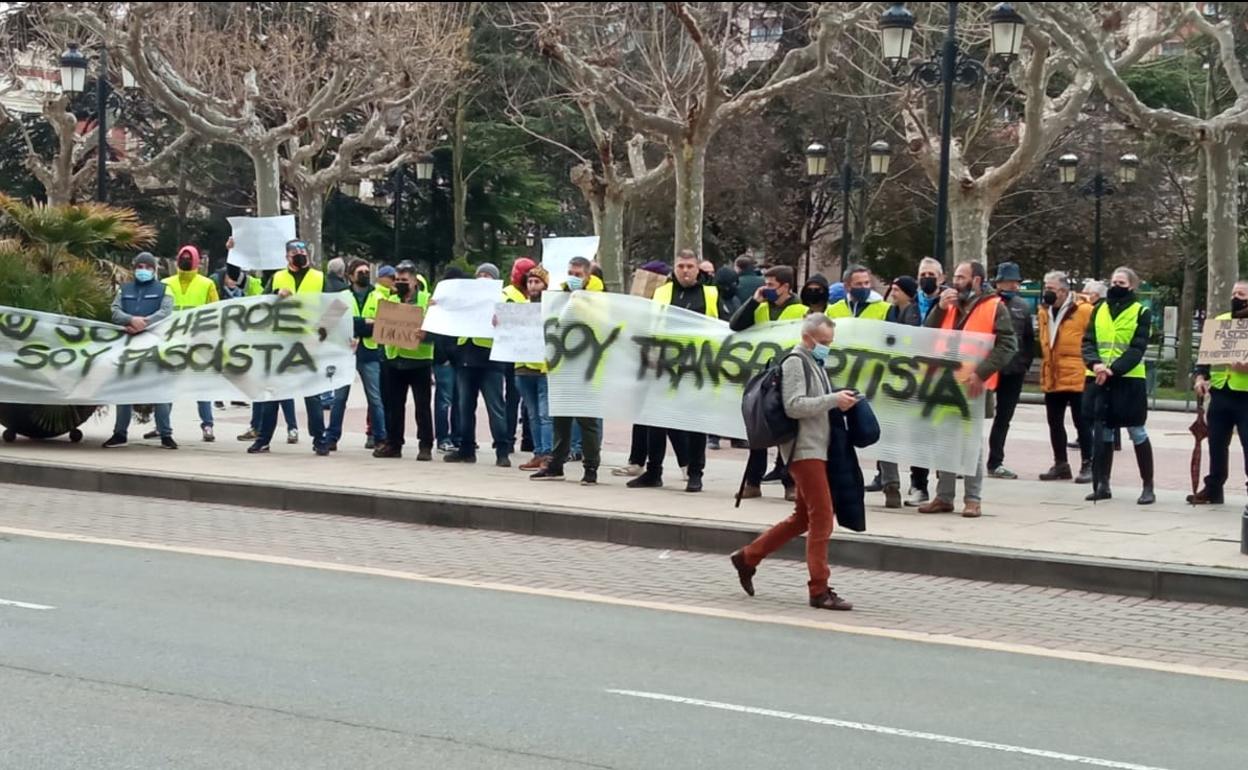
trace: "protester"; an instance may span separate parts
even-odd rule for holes
[[[156,280],[157,260],[150,252],[142,252],[132,260],[133,280],[120,286],[111,306],[111,320],[115,325],[122,326],[127,334],[135,335],[170,316],[175,310],[175,294],[166,284]],[[128,430],[133,412],[133,405],[116,405],[113,435],[101,445],[106,449],[124,446],[128,443]],[[162,447],[173,450],[179,448],[172,436],[171,415],[172,403],[154,404],[154,419]]]
[[[522,471],[537,471],[547,466],[553,453],[553,423],[549,411],[547,367],[544,361],[526,363],[516,363],[515,368],[515,379],[533,436],[533,456],[530,461],[520,466]],[[549,272],[534,264],[525,276],[526,294],[525,301],[540,303],[544,292],[549,288]]]
[[[801,303],[807,307],[809,312],[820,313],[826,313],[829,307],[829,283],[826,277],[817,273],[808,278],[800,294]]]
[[[631,431],[630,449],[627,466],[612,469],[612,476],[631,478],[639,477],[646,469],[648,452],[649,430],[647,426],[633,425]],[[671,266],[664,261],[653,260],[642,265],[639,269],[647,272],[666,277],[671,274]],[[577,454],[581,448],[578,438],[579,432],[574,425],[573,436],[573,455]],[[684,468],[684,447],[677,447],[678,460]]]
[[[1043,481],[1068,480],[1074,478],[1068,459],[1068,445],[1065,416],[1068,409],[1076,429],[1082,464],[1075,483],[1089,483],[1092,479],[1091,434],[1082,409],[1085,374],[1082,350],[1083,339],[1092,315],[1092,305],[1076,301],[1066,274],[1055,270],[1045,276],[1042,300],[1037,312],[1037,321],[1042,357],[1040,385],[1043,392],[1054,463],[1052,468],[1038,477]]]
[[[521,395],[515,379],[515,366],[511,364],[503,364],[505,401],[506,407],[508,444],[514,446],[518,424],[522,426],[521,451],[530,451],[534,448],[530,424],[521,409]],[[521,257],[514,262],[509,281],[503,290],[503,302],[527,302],[527,273],[538,264],[528,257]]]
[[[858,395],[849,390],[833,390],[824,366],[834,338],[835,325],[825,314],[811,314],[803,320],[801,343],[783,360],[781,380],[785,413],[799,423],[796,439],[781,449],[796,485],[794,514],[762,534],[749,545],[730,556],[743,588],[748,595],[754,596],[753,578],[759,562],[805,531],[810,607],[831,610],[852,610],[852,605],[829,587],[828,543],[833,529],[834,513],[828,475],[828,463],[832,426],[829,414],[834,410],[848,412],[858,404]]]
[[[381,384],[386,436],[385,442],[374,450],[374,458],[400,458],[405,445],[407,393],[411,391],[416,418],[418,447],[417,461],[428,462],[432,460],[434,433],[432,409],[432,372],[434,356],[433,344],[426,340],[423,331],[420,335],[421,342],[413,349],[386,344],[381,367]],[[385,279],[379,278],[379,287],[375,293],[379,302],[403,303],[427,309],[430,297],[420,286],[414,263],[403,261],[396,269],[392,285],[388,275]]]
[[[996,390],[998,382],[998,372],[1012,360],[1018,349],[1012,314],[999,296],[985,292],[986,272],[982,262],[963,262],[956,266],[952,287],[943,291],[938,304],[925,321],[928,327],[981,333],[994,336],[993,348],[987,356],[970,374],[965,384],[968,396],[973,399]],[[956,491],[957,474],[939,470],[936,494],[931,501],[918,509],[920,513],[951,513],[954,509],[952,501]],[[982,447],[975,474],[963,477],[965,487],[963,517],[976,518],[982,515],[982,484],[984,469]],[[992,396],[988,394],[986,403],[991,410]]]
[[[727,266],[721,268],[716,272],[715,285],[719,292],[720,302],[721,318],[730,318],[743,303],[737,296],[740,279],[735,269]]]
[[[739,306],[748,302],[764,284],[764,279],[752,257],[743,255],[737,258],[734,264],[738,277],[738,283],[736,297]]]
[[[179,250],[175,259],[177,273],[163,280],[172,295],[176,312],[191,309],[219,301],[217,287],[213,280],[200,273],[200,254],[198,249],[191,245],[186,245]],[[197,405],[203,442],[215,442],[213,406],[212,401],[199,401]],[[157,432],[153,431],[143,438],[155,438]]]
[[[846,297],[830,305],[826,311],[827,315],[834,320],[842,318],[862,318],[870,320],[894,321],[894,306],[881,300],[880,295],[874,293],[872,287],[872,276],[869,269],[860,265],[851,265],[845,271],[843,280],[847,293]]]
[[[915,301],[918,307],[919,325],[924,325],[933,308],[938,304],[940,293],[946,288],[944,284],[945,278],[942,264],[933,258],[925,257],[920,261],[918,269],[918,291]],[[929,491],[930,469],[911,466],[911,489],[905,503],[906,507],[920,507],[929,501]]]
[[[232,264],[227,264],[212,274],[210,278],[216,287],[218,297],[223,300],[263,294],[263,284],[260,279],[249,275],[239,266]]]
[[[998,374],[998,385],[995,392],[996,406],[989,439],[989,452],[987,462],[987,473],[994,478],[1012,480],[1018,478],[1017,474],[1004,466],[1004,450],[1011,422],[1021,395],[1025,378],[1034,359],[1035,339],[1030,306],[1018,293],[1021,288],[1022,278],[1018,265],[1011,262],[1002,262],[998,267],[998,272],[994,284],[998,295],[1009,311],[1013,320],[1018,349],[1014,357]]]
[[[311,266],[307,243],[297,239],[286,243],[287,268],[274,273],[271,284],[271,291],[281,297],[288,297],[295,294],[308,295],[323,293],[327,287],[324,274]],[[329,456],[330,450],[325,440],[324,417],[319,395],[304,398],[308,422],[308,428],[313,444],[313,451],[319,456]],[[261,415],[257,438],[247,450],[249,454],[268,453],[276,427],[279,403],[275,401],[261,404]]]
[[[791,290],[796,280],[793,267],[780,266],[769,269],[764,276],[764,285],[758,288],[750,299],[742,305],[730,320],[730,329],[736,333],[755,326],[775,322],[802,319],[809,310]],[[741,494],[742,500],[762,497],[761,486],[767,463],[767,450],[760,449],[750,451]],[[783,480],[786,499],[791,501],[796,496],[792,480],[786,476]]]
[[[1202,487],[1196,494],[1187,496],[1187,501],[1194,505],[1224,504],[1224,487],[1229,474],[1229,450],[1233,431],[1238,433],[1243,451],[1246,473],[1248,473],[1248,362],[1230,365],[1199,365],[1196,370],[1195,389],[1198,396],[1210,398],[1208,416],[1210,468]],[[1248,281],[1241,279],[1234,284],[1231,301],[1231,311],[1216,316],[1217,320],[1248,318]]]
[[[676,445],[683,445],[688,458],[686,492],[695,493],[703,491],[703,473],[705,468],[706,434],[651,426],[647,428],[648,438],[648,462],[646,472],[626,484],[630,488],[657,488],[663,486],[662,474],[668,438]],[[715,319],[719,317],[719,291],[713,286],[702,284],[699,279],[699,267],[696,252],[685,248],[677,256],[674,263],[673,279],[656,290],[653,300],[657,305],[677,307]]]
[[[698,282],[705,286],[714,286],[716,273],[716,269],[713,262],[709,260],[703,260],[699,263]]]
[[[895,322],[906,325],[915,326],[922,326],[922,317],[917,300],[919,291],[917,279],[910,276],[902,276],[895,279],[891,285],[887,298],[896,308],[893,314]]]
[[[1085,302],[1094,306],[1107,296],[1107,288],[1104,282],[1094,279],[1089,279],[1085,281],[1081,295],[1081,299]]]
[[[489,359],[493,343],[492,338],[458,338],[457,384],[460,442],[458,451],[444,456],[444,461],[450,463],[476,463],[478,443],[476,437],[478,398],[483,399],[486,406],[497,467],[511,467],[510,456],[514,448],[514,431],[509,438],[507,409],[504,391],[504,375],[502,365]],[[496,265],[484,263],[479,266],[475,278],[483,280],[499,280],[501,274]]]
[[[351,285],[346,274],[346,263],[344,259],[340,257],[336,257],[326,262],[325,278],[326,284],[325,291],[333,293],[351,290]]]
[[[1144,426],[1147,418],[1147,395],[1145,357],[1151,328],[1151,312],[1138,301],[1136,294],[1140,281],[1137,274],[1127,266],[1114,270],[1104,301],[1097,304],[1083,339],[1083,356],[1085,367],[1092,375],[1085,384],[1083,411],[1092,428],[1094,490],[1085,498],[1089,501],[1110,499],[1114,437],[1118,429],[1125,427],[1133,444],[1143,489],[1136,504],[1147,505],[1154,503],[1154,459],[1151,442]]]
[[[435,438],[440,452],[444,454],[458,453],[460,442],[457,384],[458,379],[457,366],[459,351],[456,339],[442,335],[429,334],[434,345],[435,353],[434,375],[435,381],[435,401],[434,410]],[[450,266],[444,272],[441,280],[457,280],[466,277],[458,267]]]
[[[553,417],[554,444],[551,458],[546,467],[533,474],[530,479],[541,481],[562,481],[564,477],[564,467],[571,453],[573,422],[580,426],[583,438],[583,477],[581,482],[582,486],[592,486],[597,484],[601,456],[602,424],[596,417]],[[590,261],[582,257],[575,257],[570,261],[567,279],[560,289],[566,293],[581,290],[604,291],[602,282],[592,275]]]
[[[352,283],[351,291],[355,304],[354,332],[358,342],[356,348],[356,370],[364,390],[367,406],[367,435],[365,448],[374,450],[386,444],[388,436],[382,388],[382,351],[373,337],[373,333],[380,302],[389,300],[394,284],[396,272],[393,267],[383,266],[378,272],[378,282],[375,288],[369,280],[370,270],[369,264],[362,260],[353,260],[348,270]],[[340,401],[336,399],[331,416],[331,432],[338,430],[332,438],[335,442],[341,438],[341,427],[347,399],[345,395]]]

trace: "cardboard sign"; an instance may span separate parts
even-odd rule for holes
[[[1202,338],[1197,363],[1213,365],[1230,365],[1248,362],[1248,319],[1209,319],[1204,324]]]
[[[378,306],[378,311],[373,330],[373,338],[380,345],[394,345],[402,348],[413,349],[419,346],[423,340],[421,333],[425,313],[421,307],[404,303],[390,302],[381,302]]]
[[[667,282],[668,277],[649,271],[638,268],[634,273],[629,294],[651,300],[657,288]]]

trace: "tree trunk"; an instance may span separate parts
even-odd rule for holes
[[[57,177],[50,183],[45,183],[45,195],[47,203],[52,206],[64,206],[69,205],[73,202],[72,181]]]
[[[327,260],[322,248],[323,222],[326,196],[324,191],[318,188],[301,186],[296,188],[298,199],[298,227],[299,237],[308,244],[312,264],[324,267]]]
[[[952,238],[952,250],[950,254],[950,264],[944,266],[947,275],[951,276],[955,265],[964,261],[977,261],[983,263],[987,270],[987,245],[990,220],[996,201],[989,201],[978,195],[964,196],[953,190],[949,203],[949,219]]]
[[[1197,183],[1194,206],[1188,222],[1183,251],[1184,257],[1184,269],[1178,316],[1178,327],[1176,359],[1176,387],[1186,390],[1190,389],[1190,378],[1186,376],[1192,369],[1193,324],[1199,276],[1198,269],[1203,253],[1203,245],[1199,240],[1199,229],[1207,214],[1207,162],[1204,153],[1199,153],[1197,160]]]
[[[608,193],[602,196],[600,205],[595,205],[593,214],[595,234],[600,238],[597,259],[603,271],[607,290],[613,292],[624,292],[624,281],[627,256],[624,235],[624,222],[627,206],[622,197]]]
[[[281,194],[280,163],[277,146],[255,148],[246,150],[253,163],[255,178],[256,206],[256,216],[261,217],[281,216]]]
[[[1215,136],[1201,145],[1207,161],[1207,237],[1208,271],[1207,311],[1211,317],[1229,310],[1231,292],[1238,275],[1238,170],[1243,142],[1234,136]]]
[[[466,228],[467,186],[463,170],[465,147],[466,121],[466,97],[462,89],[457,97],[454,124],[452,167],[453,217],[453,257],[457,259],[466,258],[468,251]]]
[[[676,197],[674,217],[674,256],[684,249],[690,249],[700,256],[702,252],[705,170],[707,143],[704,139],[684,137],[678,146],[672,149],[675,160]]]

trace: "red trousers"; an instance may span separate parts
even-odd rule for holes
[[[796,504],[794,513],[762,534],[743,551],[746,563],[751,566],[756,565],[791,540],[806,532],[806,553],[810,578],[808,583],[810,594],[814,597],[827,591],[830,572],[828,561],[827,546],[833,527],[834,514],[826,470],[826,461],[815,459],[796,461],[788,466],[789,473],[796,486]]]

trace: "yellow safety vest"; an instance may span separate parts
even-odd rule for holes
[[[183,289],[180,273],[162,280],[172,294],[174,299],[175,310],[182,310],[197,307],[208,304],[215,288],[213,281],[205,276],[196,273],[187,287]]]
[[[776,322],[792,320],[800,320],[805,317],[808,312],[808,307],[799,302],[785,307]],[[769,303],[760,303],[756,309],[754,315],[754,325],[760,325],[772,322],[770,315],[770,311],[771,307]]]
[[[718,302],[719,295],[716,286],[702,286],[706,308],[704,314],[711,318],[719,319]],[[675,283],[669,282],[658,287],[653,296],[653,301],[662,305],[670,305],[673,299]]]
[[[376,318],[380,301],[391,301],[392,291],[378,283],[366,299],[363,308],[359,307],[353,294],[352,298],[358,317],[365,319]],[[361,339],[361,343],[369,350],[376,350],[380,345],[370,336]]]
[[[519,303],[528,302],[527,296],[513,285],[507,285],[503,290],[504,301],[506,302]]]
[[[245,296],[257,296],[263,294],[263,282],[258,278],[252,276],[248,276],[245,291]]]
[[[890,304],[883,301],[876,301],[866,305],[859,318],[886,321]],[[853,311],[847,300],[841,300],[827,308],[826,315],[833,319],[854,317]]]
[[[1215,389],[1224,389],[1228,388],[1233,391],[1243,392],[1248,391],[1248,373],[1238,372],[1232,370],[1230,365],[1211,365],[1210,384]],[[1231,319],[1232,315],[1229,311],[1217,316],[1215,320],[1224,320]]]
[[[286,289],[292,293],[305,294],[318,294],[324,291],[325,278],[322,272],[314,268],[309,268],[300,284],[296,287],[294,276],[286,268],[275,273],[272,280],[272,288],[274,292]]]
[[[1112,318],[1107,302],[1102,302],[1094,316],[1094,326],[1097,342],[1098,357],[1105,366],[1110,366],[1128,349],[1137,329],[1139,317],[1144,307],[1137,302],[1123,310],[1116,318]],[[1146,378],[1145,364],[1141,361],[1138,365],[1123,376],[1130,378]],[[1089,370],[1087,376],[1095,376]]]
[[[434,345],[430,342],[424,342],[414,349],[402,348],[392,345],[385,346],[386,358],[390,360],[397,358],[416,360],[427,360],[432,361],[434,357]],[[423,291],[417,291],[416,300],[413,304],[427,310],[430,297],[430,293]],[[399,303],[400,299],[397,295],[392,293],[384,301]],[[375,290],[366,303],[371,302],[374,297],[378,296]],[[374,317],[377,310],[374,309]]]

